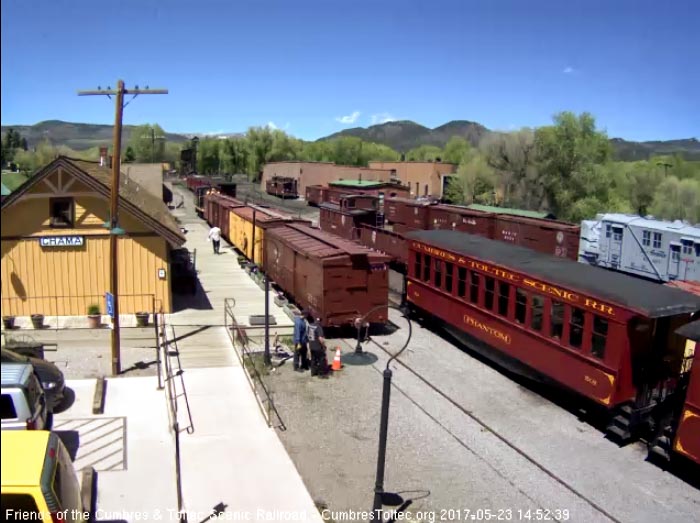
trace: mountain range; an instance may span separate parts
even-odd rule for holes
[[[454,120],[433,129],[421,125],[411,121],[404,120],[384,123],[364,128],[353,128],[344,130],[319,139],[326,140],[346,136],[354,136],[366,141],[384,144],[400,152],[404,152],[421,145],[432,145],[443,147],[452,136],[462,136],[475,146],[485,136],[495,132],[478,123],[465,120]],[[100,145],[109,145],[112,141],[113,126],[96,124],[74,123],[55,120],[50,120],[31,125],[18,125],[2,126],[2,134],[11,128],[19,132],[31,147],[48,138],[53,145],[65,145],[75,150],[81,150]],[[697,138],[662,141],[635,142],[613,137],[612,142],[616,159],[626,161],[644,160],[655,155],[678,154],[687,160],[700,161],[700,143]],[[166,140],[178,143],[183,143],[189,140],[194,134],[165,133]],[[123,143],[128,143],[131,132],[135,126],[124,125]],[[220,137],[237,135],[234,133]]]

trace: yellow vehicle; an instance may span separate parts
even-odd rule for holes
[[[4,521],[82,522],[87,520],[81,501],[80,488],[75,470],[68,452],[59,437],[54,433],[46,431],[1,431],[0,442],[2,460],[1,465],[1,502]]]

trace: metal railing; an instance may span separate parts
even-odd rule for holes
[[[194,433],[194,426],[183,375],[184,371],[181,364],[174,326],[165,324],[165,315],[162,310],[154,317],[154,322],[158,336],[158,390],[165,388],[170,426],[173,433],[175,448],[176,485],[179,520],[187,523],[187,515],[184,509],[184,502],[182,492],[181,461],[180,450],[180,433],[184,430],[189,434]],[[184,429],[180,427],[179,407],[179,398],[184,398],[184,404],[187,424]]]
[[[224,304],[225,326],[235,352],[244,370],[247,379],[252,389],[261,412],[269,427],[278,428],[283,431],[287,429],[275,405],[274,398],[274,392],[268,380],[267,384],[264,376],[269,376],[268,368],[264,366],[263,360],[264,354],[264,326],[241,326],[237,321],[233,312],[236,301],[232,298],[226,298]],[[291,335],[293,331],[291,327],[274,327],[277,337],[281,332]],[[251,336],[250,332],[256,332],[261,333],[257,336]],[[257,350],[252,349],[257,345]]]

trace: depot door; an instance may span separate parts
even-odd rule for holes
[[[669,260],[668,275],[669,279],[673,280],[678,278],[679,273],[680,255],[681,248],[680,244],[671,243],[669,249]]]

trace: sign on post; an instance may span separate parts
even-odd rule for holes
[[[107,314],[112,318],[114,318],[114,295],[108,292],[106,293],[105,294],[106,306]]]

